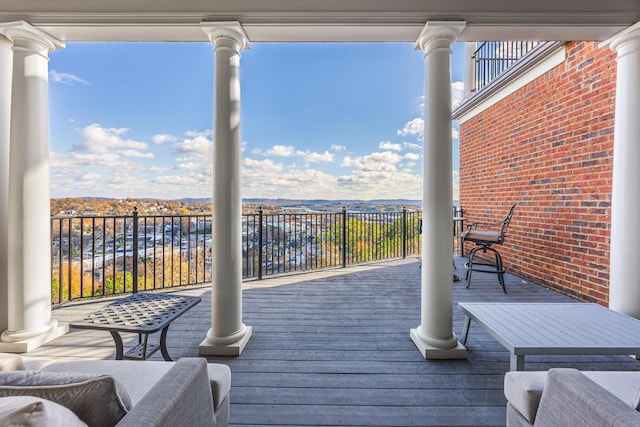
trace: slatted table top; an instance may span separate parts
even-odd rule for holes
[[[596,304],[580,303],[459,303],[460,307],[468,318],[479,324],[514,355],[548,355],[589,354],[594,355],[621,354],[640,355],[640,320],[619,313]]]
[[[89,313],[82,318],[71,322],[70,327],[85,329],[97,329],[124,332],[153,333],[160,330],[201,301],[200,297],[195,297],[161,293],[138,293],[118,300],[96,311]]]

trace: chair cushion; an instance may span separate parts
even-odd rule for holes
[[[0,372],[0,397],[15,396],[34,396],[53,401],[70,409],[84,422],[92,426],[113,426],[126,414],[131,407],[131,402],[129,396],[113,377],[104,375],[48,372],[22,370],[24,371]]]
[[[500,240],[501,233],[496,231],[478,230],[473,229],[463,232],[461,235],[464,240],[473,241],[493,242],[494,243]]]
[[[0,398],[0,425],[5,426],[37,427],[48,426],[85,427],[88,425],[83,422],[70,410],[63,406],[48,400],[31,396],[13,396]]]
[[[525,418],[533,425],[546,380],[546,371],[529,371],[525,372],[519,371],[513,371],[505,373],[504,384],[504,392],[505,396],[511,405]]]
[[[588,378],[624,402],[628,406],[637,410],[640,403],[638,400],[638,392],[640,385],[640,371],[580,371]]]
[[[79,372],[110,375],[119,380],[128,393],[134,406],[138,403],[151,388],[174,366],[175,362],[165,361],[147,361],[143,362],[126,360],[86,360],[84,361],[53,362],[42,369],[48,372]],[[207,368],[213,396],[215,412],[219,409],[220,405],[228,395],[231,387],[231,376],[230,369],[225,365],[208,363]]]
[[[509,403],[533,425],[545,384],[547,371],[513,371],[505,374],[504,385],[504,393]],[[640,384],[640,371],[581,371],[584,375],[632,408],[638,409],[640,402],[639,388]]]

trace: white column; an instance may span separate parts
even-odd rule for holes
[[[202,22],[202,27],[214,46],[215,61],[214,170],[212,247],[213,252],[212,279],[212,326],[199,347],[199,354],[204,355],[239,355],[247,344],[253,330],[242,323],[242,208],[240,174],[241,161],[240,118],[240,51],[251,46],[239,22]]]
[[[477,42],[466,42],[464,52],[464,99],[468,98],[474,94],[476,90],[476,84],[475,61],[473,57],[477,47]]]
[[[601,46],[608,46],[617,53],[617,73],[614,134],[610,258],[609,305],[611,309],[640,319],[640,287],[635,269],[640,239],[640,227],[638,227],[638,215],[640,209],[640,129],[640,22],[602,43]]]
[[[453,329],[453,304],[452,271],[453,242],[451,233],[452,221],[452,149],[451,46],[465,26],[465,22],[427,22],[416,43],[416,48],[425,51],[425,102],[423,174],[423,220],[422,233],[423,254],[422,258],[421,323],[417,328],[410,331],[411,338],[426,359],[443,359],[466,358],[466,350],[458,341]]]
[[[3,36],[0,36],[0,93],[4,95],[0,97],[0,332],[8,329],[8,307],[6,303],[8,299],[8,259],[8,197],[10,127],[11,81],[13,57],[11,48],[13,44]]]
[[[7,265],[8,276],[7,299],[8,326],[0,338],[0,351],[28,351],[65,332],[66,328],[58,325],[51,317],[51,247],[49,178],[48,80],[48,53],[65,45],[25,22],[0,24],[0,33],[12,42],[13,50],[9,158]]]

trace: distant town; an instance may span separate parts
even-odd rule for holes
[[[148,199],[64,198],[51,200],[52,262],[52,291],[54,303],[61,303],[70,299],[122,293],[133,288],[134,279],[142,289],[201,283],[211,279],[212,253],[212,200],[200,199],[164,200]],[[404,256],[419,253],[419,201],[398,200],[356,201],[244,199],[242,221],[242,274],[245,279],[296,271],[323,268]]]
[[[188,199],[170,200],[135,198],[117,199],[85,197],[81,198],[70,198],[50,199],[51,216],[83,216],[130,215],[136,207],[140,215],[196,215],[210,213],[212,209],[211,199]],[[255,214],[261,207],[264,213],[287,213],[338,212],[345,208],[350,212],[397,212],[405,208],[409,211],[419,211],[421,206],[421,200],[374,200],[370,201],[354,200],[301,200],[279,199],[243,199],[243,214]]]

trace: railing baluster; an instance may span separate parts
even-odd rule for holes
[[[507,41],[503,42],[487,41],[479,44],[472,57],[475,63],[476,74],[474,91],[476,92],[480,90],[505,71],[516,62],[539,44],[541,42],[527,42]]]
[[[345,268],[347,264],[347,211],[346,207],[343,207],[342,220],[342,267]]]
[[[132,282],[132,293],[138,293],[138,211],[137,207],[134,207],[133,214],[133,229],[132,233],[133,239],[133,244],[132,269],[132,273],[133,277]],[[125,260],[126,258],[126,250],[125,252]]]
[[[259,207],[258,212],[258,279],[261,280],[263,279],[263,262],[264,264],[263,255],[263,211],[262,207]]]

